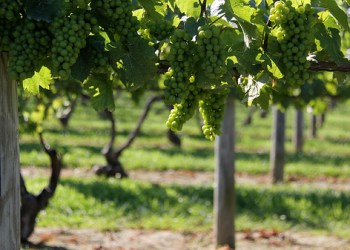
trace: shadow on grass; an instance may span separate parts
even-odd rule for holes
[[[101,151],[103,147],[103,145],[99,146],[83,145],[55,145],[56,150],[62,154],[66,154],[65,153],[70,151],[73,148],[80,147],[78,148],[83,149],[93,154],[102,154]],[[21,143],[20,146],[20,151],[29,153],[35,151],[44,153],[41,145],[36,143]]]
[[[326,191],[317,190],[313,191],[297,190],[290,190],[292,187],[281,187],[267,188],[238,186],[236,191],[237,205],[237,212],[238,216],[245,215],[257,223],[267,220],[283,220],[290,225],[301,225],[308,228],[319,229],[331,229],[333,223],[341,223],[346,224],[350,219],[350,195],[342,192]],[[191,214],[191,207],[197,204],[203,204],[203,210],[207,213],[212,213],[213,203],[213,191],[212,187],[182,186],[173,185],[163,186],[155,184],[151,184],[132,182],[128,180],[123,185],[123,182],[110,184],[105,181],[82,182],[70,179],[63,179],[61,185],[71,188],[83,194],[88,197],[92,197],[102,202],[112,202],[116,210],[121,210],[122,214],[133,220],[145,216],[169,214],[180,214],[186,216],[202,216]]]

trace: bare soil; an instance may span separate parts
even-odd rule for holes
[[[50,228],[36,228],[35,232],[29,239],[31,243],[26,249],[46,249],[69,250],[163,250],[204,250],[215,249],[214,244],[214,236],[212,232],[183,232],[162,230],[127,229],[119,231],[111,231],[103,232],[90,229]],[[236,236],[236,249],[251,250],[272,250],[276,249],[295,250],[303,249],[322,250],[350,250],[350,239],[343,239],[332,236],[316,235],[309,232],[291,231],[282,232],[262,230],[260,231],[254,231],[238,232]],[[161,172],[147,171],[129,171],[130,179],[148,181],[154,183],[175,183],[181,185],[212,185],[214,180],[213,173],[203,172],[181,171],[165,171]],[[311,178],[292,176],[286,180],[293,185],[298,185],[307,184],[316,188],[330,188],[338,190],[350,190],[350,179],[344,179],[325,177]],[[265,184],[271,183],[269,176],[259,175],[236,174],[236,183]],[[33,167],[26,167],[21,169],[23,176],[50,176],[47,169]],[[63,169],[62,174],[63,177],[72,176],[92,176],[93,172],[88,170],[76,169]],[[229,247],[223,247],[219,250],[229,250]]]

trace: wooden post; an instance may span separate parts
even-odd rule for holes
[[[273,108],[273,119],[272,138],[272,142],[270,154],[270,158],[272,181],[274,183],[282,182],[284,175],[284,166],[285,150],[284,146],[285,138],[285,114],[279,110],[275,105]]]
[[[11,81],[7,73],[8,55],[2,52],[0,55],[0,250],[20,250],[20,184],[19,161],[18,130],[18,120],[17,99],[16,86],[15,82]]]
[[[215,143],[215,179],[214,202],[214,230],[216,245],[221,246],[227,245],[233,249],[235,248],[234,224],[235,202],[234,173],[234,97],[229,96],[227,100],[222,126],[222,136],[217,136]]]
[[[297,109],[295,114],[294,127],[293,143],[294,145],[295,151],[299,153],[302,152],[303,148],[304,138],[303,132],[304,126],[304,119],[303,110],[299,109]]]
[[[311,115],[310,130],[310,137],[312,138],[316,138],[317,136],[317,117],[316,115],[312,113]]]

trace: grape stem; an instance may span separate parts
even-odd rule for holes
[[[210,26],[214,24],[216,22],[223,18],[225,15],[226,14],[223,14],[218,17],[213,21],[209,24]]]
[[[207,16],[206,9],[206,3],[207,1],[205,0],[201,1],[203,0],[199,0],[199,2],[201,9],[200,16],[206,17]]]
[[[335,72],[333,71],[342,72],[350,72],[350,61],[337,63],[333,62],[318,61],[317,63],[315,62],[311,63],[309,70],[316,71],[328,71]]]

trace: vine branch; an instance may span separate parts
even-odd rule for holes
[[[311,63],[310,70],[315,71],[322,71],[339,72],[350,72],[350,61],[346,62],[341,62],[338,64],[331,62],[320,61],[318,62]]]

